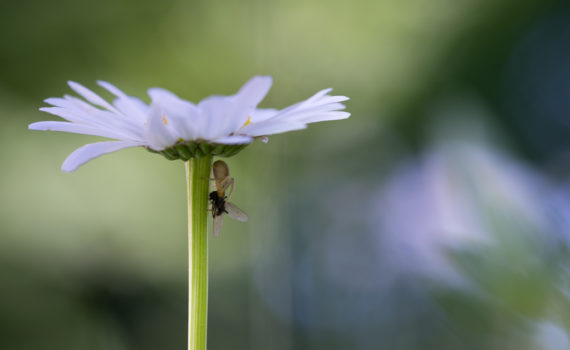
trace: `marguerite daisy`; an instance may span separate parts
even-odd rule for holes
[[[160,153],[169,159],[188,159],[207,155],[230,156],[237,153],[256,138],[264,138],[269,135],[305,128],[308,123],[349,118],[350,113],[342,111],[345,107],[341,102],[348,100],[345,96],[329,96],[330,88],[320,91],[308,99],[281,110],[256,108],[272,86],[272,78],[267,76],[256,76],[249,80],[234,96],[210,96],[195,105],[160,87],[147,90],[151,100],[150,106],[137,98],[127,95],[110,83],[99,81],[98,84],[117,97],[111,104],[84,86],[70,81],[69,86],[85,100],[67,95],[62,98],[48,98],[45,102],[53,106],[39,109],[60,117],[67,121],[45,121],[29,124],[31,130],[47,130],[100,136],[117,140],[93,143],[82,146],[69,155],[62,165],[62,171],[71,172],[91,159],[126,148],[141,146],[153,152]]]

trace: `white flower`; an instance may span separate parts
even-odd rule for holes
[[[59,131],[105,137],[117,140],[88,144],[72,152],[62,165],[62,170],[70,173],[91,159],[126,148],[141,146],[155,152],[162,153],[170,159],[180,158],[185,159],[207,153],[226,155],[234,154],[256,138],[305,128],[308,123],[349,118],[350,113],[342,111],[345,107],[341,102],[349,99],[344,96],[332,96],[328,94],[332,89],[322,90],[308,99],[281,110],[256,108],[272,86],[272,78],[267,76],[256,76],[249,80],[234,96],[210,96],[195,105],[160,87],[147,90],[151,100],[150,106],[137,98],[127,95],[111,84],[101,81],[97,83],[117,97],[111,105],[94,92],[75,82],[69,82],[69,86],[87,101],[67,95],[62,98],[50,98],[44,101],[52,106],[39,109],[60,117],[67,121],[44,121],[30,124],[28,129]]]

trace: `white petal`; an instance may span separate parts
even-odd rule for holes
[[[146,120],[146,115],[134,117],[117,112],[99,109],[76,97],[65,95],[66,106],[62,103],[60,104],[74,113],[83,113],[82,118],[93,125],[101,126],[128,131],[139,137],[141,137],[143,133],[143,125]]]
[[[107,142],[101,142],[90,144],[88,144],[77,149],[67,157],[62,166],[62,170],[66,172],[73,172],[80,166],[93,159],[105,154],[111,153],[126,148],[139,146],[143,145],[141,143],[128,141],[109,141]]]
[[[247,144],[252,142],[254,138],[247,136],[238,135],[235,135],[231,136],[223,137],[212,140],[214,143],[231,145],[232,144]]]
[[[66,95],[64,99],[58,98],[50,98],[45,100],[45,102],[66,110],[48,109],[44,111],[57,115],[66,119],[87,124],[96,127],[115,130],[121,130],[130,134],[135,138],[140,138],[142,135],[142,127],[143,121],[138,121],[125,117],[125,115],[99,109],[80,99],[72,96]]]
[[[332,103],[330,104],[320,105],[316,105],[301,107],[285,111],[279,113],[274,120],[278,120],[282,121],[284,120],[302,122],[307,123],[307,120],[311,120],[315,116],[317,116],[328,113],[334,113],[345,109],[345,105],[338,103]]]
[[[280,111],[282,112],[299,109],[313,108],[317,106],[321,106],[333,103],[336,103],[344,101],[349,100],[349,98],[345,96],[331,96],[326,94],[333,89],[325,89],[318,92],[306,100],[300,102],[290,106]]]
[[[50,98],[45,100],[45,102],[59,108],[65,109],[69,113],[74,114],[75,116],[84,120],[93,120],[97,112],[102,111],[78,98],[70,96],[66,96],[65,98]],[[51,113],[52,109],[47,113]]]
[[[243,85],[235,96],[239,99],[244,101],[244,104],[249,108],[253,108],[257,106],[264,98],[267,94],[272,84],[272,78],[269,76],[255,76]]]
[[[29,130],[51,131],[56,131],[72,133],[98,136],[119,139],[131,139],[131,137],[119,131],[112,131],[108,129],[100,128],[92,126],[58,121],[43,121],[30,124],[29,126]]]
[[[146,121],[149,110],[149,106],[147,105],[141,100],[137,98],[128,96],[116,98],[113,103],[124,115],[129,117],[131,120],[135,120],[138,122],[143,123]]]
[[[305,128],[307,123],[348,118],[350,114],[346,112],[339,112],[346,107],[339,102],[348,99],[344,96],[328,96],[327,94],[332,89],[326,89],[318,92],[308,99],[277,112],[272,111],[256,110],[254,114],[259,113],[258,120],[239,129],[236,133],[244,135],[255,136],[260,136],[273,134]]]
[[[254,111],[256,106],[265,96],[271,87],[272,81],[271,77],[265,76],[257,76],[250,79],[234,96],[211,96],[201,101],[198,106],[201,112],[198,124],[198,138],[210,140],[217,138],[226,136],[236,131],[245,123],[247,119]]]
[[[251,119],[250,120],[251,123],[261,122],[262,121],[270,118],[277,114],[279,111],[276,109],[267,108],[269,109],[255,109],[250,115]]]
[[[338,111],[336,112],[331,112],[319,114],[315,114],[305,118],[299,120],[300,122],[309,123],[320,122],[325,121],[340,120],[349,118],[351,114],[348,112],[342,112]]]
[[[316,99],[317,100],[331,92],[333,90],[332,88],[329,88],[321,90],[308,99],[303,102],[309,103],[313,103]]]
[[[333,96],[329,95],[325,95],[327,96],[323,96],[318,99],[315,100],[311,103],[322,103],[327,102],[325,103],[341,102],[345,101],[350,100],[350,98],[346,96],[338,95]]]
[[[233,130],[229,130],[227,121],[231,114],[232,109],[233,111],[234,102],[231,97],[223,96],[211,96],[199,102],[198,107],[200,114],[197,123],[197,138],[208,140],[229,135]]]
[[[97,81],[97,84],[104,88],[113,94],[118,97],[127,97],[127,95],[122,91],[112,84],[105,81]]]
[[[62,98],[48,98],[43,101],[53,106],[66,108],[64,107],[70,106],[70,102],[66,99]]]
[[[284,121],[286,122],[275,122],[264,122],[252,124],[248,125],[238,131],[243,135],[253,136],[254,137],[281,133],[296,130],[305,129],[307,126],[303,123]]]
[[[72,122],[79,123],[85,123],[85,121],[82,117],[81,114],[73,113],[67,109],[66,108],[56,107],[43,107],[38,110],[54,115],[55,115]]]
[[[79,98],[72,96],[68,95],[64,95],[64,99],[63,100],[67,102],[65,104],[62,100],[60,103],[61,107],[75,110],[92,115],[94,115],[98,112],[102,110],[90,104]],[[113,113],[112,111],[108,113]]]
[[[148,105],[141,100],[137,98],[128,95],[114,85],[104,81],[97,81],[98,85],[104,88],[113,94],[118,97],[112,104],[123,114],[133,120],[142,123],[146,120],[148,112]]]
[[[194,106],[191,102],[184,100],[168,90],[161,88],[151,88],[148,90],[148,94],[154,102],[159,102],[162,104],[169,105],[173,105],[177,107],[180,105],[189,105]]]
[[[113,127],[121,120],[111,112],[100,110],[76,98],[70,97],[64,99],[58,98],[51,98],[44,101],[57,107],[44,107],[40,108],[40,111],[46,112],[76,123],[86,124],[91,126],[108,128]],[[107,121],[109,119],[113,122],[112,125],[108,125]],[[112,118],[107,117],[110,113]]]
[[[285,122],[308,123],[330,120],[335,120],[348,118],[350,114],[343,112],[338,112],[346,107],[339,102],[349,99],[344,96],[330,96],[325,94],[332,90],[326,89],[317,93],[308,99],[288,107],[282,110],[260,123],[266,124],[274,122]],[[239,130],[240,135],[243,132],[249,135],[249,128],[258,123],[252,123]]]
[[[83,97],[88,101],[96,105],[103,107],[109,110],[114,112],[119,113],[115,108],[102,98],[94,92],[78,83],[72,81],[68,81],[68,85],[76,92]]]
[[[123,116],[120,116],[108,111],[100,110],[95,108],[82,110],[79,106],[74,106],[72,101],[62,100],[63,101],[60,105],[68,104],[68,107],[46,107],[40,108],[40,110],[60,117],[73,122],[79,125],[89,126],[100,130],[104,130],[123,135],[119,138],[132,139],[141,139],[143,134],[142,123],[134,123]]]
[[[272,85],[272,78],[269,76],[255,76],[245,83],[234,97],[235,101],[231,111],[228,114],[228,118],[225,127],[227,132],[233,132],[242,126],[246,121],[248,117],[252,114],[259,103],[264,99]]]
[[[165,116],[171,126],[182,139],[187,140],[192,140],[197,138],[196,130],[199,117],[199,109],[193,104],[180,98],[174,94],[167,90],[158,88],[149,89],[148,93],[152,100],[152,108],[158,110],[160,114]]]
[[[154,150],[159,151],[174,145],[180,137],[170,123],[166,117],[157,106],[151,106],[151,111],[147,122],[145,125],[145,137],[150,147]]]

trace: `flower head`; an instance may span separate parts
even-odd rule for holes
[[[58,131],[99,136],[117,140],[87,144],[72,152],[62,165],[62,170],[72,172],[91,159],[126,148],[141,146],[153,152],[160,153],[169,159],[188,159],[209,154],[224,156],[234,155],[258,137],[266,141],[266,136],[305,128],[308,123],[349,118],[350,113],[342,111],[345,107],[341,102],[348,100],[345,96],[329,96],[330,88],[320,91],[308,99],[281,110],[256,108],[272,86],[272,78],[267,76],[256,76],[249,80],[234,96],[211,96],[195,104],[185,100],[166,90],[159,88],[152,88],[147,91],[152,102],[148,105],[136,97],[128,96],[110,83],[99,81],[98,84],[117,97],[111,104],[84,86],[70,81],[69,86],[85,100],[67,95],[62,98],[49,98],[44,101],[53,107],[44,107],[39,110],[61,117],[67,121],[44,121],[30,124],[28,129]]]

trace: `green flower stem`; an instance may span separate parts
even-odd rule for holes
[[[186,162],[186,171],[188,187],[188,223],[189,257],[189,310],[188,333],[188,350],[206,350],[207,334],[208,278],[208,250],[207,219],[209,180],[212,156],[207,155],[200,158],[192,158]]]

